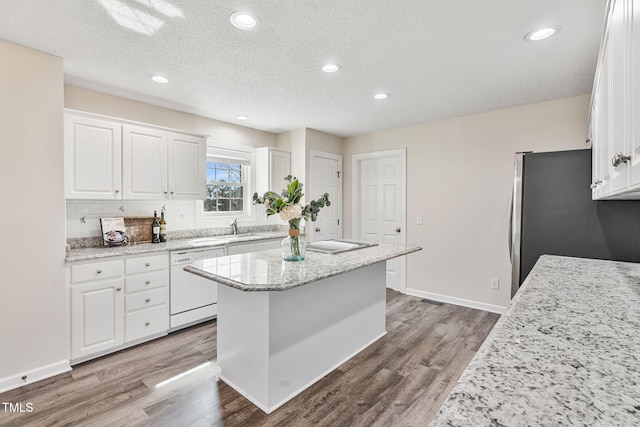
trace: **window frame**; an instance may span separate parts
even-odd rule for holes
[[[242,187],[243,210],[213,211],[209,211],[205,210],[205,203],[208,198],[202,201],[201,213],[203,217],[233,217],[250,215],[251,211],[250,206],[250,200],[248,195],[250,192],[250,182],[249,177],[250,169],[250,165],[246,165],[241,163],[236,163],[231,160],[220,161],[220,158],[208,155],[206,161],[206,169],[208,175],[209,163],[236,165],[240,166],[240,170],[241,178],[239,183],[224,181],[214,181],[218,183],[225,182],[229,185],[238,186]],[[206,184],[208,193],[209,180],[207,180]]]

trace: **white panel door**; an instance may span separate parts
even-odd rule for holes
[[[65,114],[64,132],[65,188],[65,199],[121,199],[121,125],[107,121]]]
[[[404,219],[405,213],[404,198],[405,167],[403,157],[398,155],[390,155],[390,156],[362,159],[360,163],[360,234],[359,238],[371,242],[405,244]],[[404,256],[387,261],[387,286],[394,289],[403,290],[403,268]]]
[[[164,199],[168,196],[167,175],[167,132],[146,128],[130,126],[124,126],[123,131],[123,199],[140,199],[153,200]]]
[[[169,197],[173,199],[194,199],[204,200],[206,197],[206,177],[205,173],[206,165],[206,142],[204,138],[195,136],[178,134],[169,134],[168,171]]]
[[[307,234],[311,240],[319,240],[338,239],[342,237],[340,224],[341,208],[341,156],[318,152],[311,152],[311,182],[310,189],[305,191],[305,199],[307,202],[318,199],[323,194],[328,193],[331,204],[321,209],[315,222],[309,222],[307,225]]]

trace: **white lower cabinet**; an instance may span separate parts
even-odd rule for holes
[[[280,248],[281,243],[282,239],[278,238],[279,239],[274,239],[262,240],[254,242],[241,243],[235,244],[230,244],[227,248],[227,255],[231,255],[247,253]]]
[[[125,341],[130,342],[166,332],[169,328],[169,254],[165,254],[126,259],[125,263],[126,279],[126,298]]]
[[[169,326],[169,258],[167,253],[162,254],[91,263],[75,264],[69,268],[70,319],[71,335],[71,361],[76,362],[87,360],[167,333]]]
[[[67,283],[70,305],[69,316],[71,336],[70,357],[72,363],[77,363],[97,357],[167,334],[170,327],[170,288],[169,255],[166,251],[158,254],[126,257],[95,262],[83,262],[75,263],[67,267]],[[282,239],[276,238],[228,245],[226,252],[230,255],[279,248]]]
[[[75,265],[71,267],[70,303],[71,307],[71,359],[74,360],[94,354],[99,354],[120,346],[124,343],[124,270],[122,260],[97,263]]]

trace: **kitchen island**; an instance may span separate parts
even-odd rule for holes
[[[189,266],[185,270],[214,281],[218,288],[217,362],[221,369],[221,379],[267,413],[272,412],[378,339],[386,333],[386,260],[418,251],[421,247],[389,244],[382,244],[357,250],[335,254],[307,252],[305,260],[300,262],[283,262],[280,250],[271,250],[202,260]]]
[[[475,356],[448,397],[431,426],[556,426],[579,425],[618,426],[640,425],[640,264],[551,256],[540,258],[509,306]]]

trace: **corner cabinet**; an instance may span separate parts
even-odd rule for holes
[[[592,182],[591,186],[593,199],[640,199],[640,4],[631,0],[609,0],[607,7],[606,24],[597,67],[591,103],[589,136],[592,142],[593,158]]]
[[[267,191],[272,191],[279,192],[286,187],[285,177],[291,174],[291,154],[286,151],[270,147],[263,147],[255,150],[256,192],[260,195]]]
[[[65,198],[70,199],[104,199],[149,200],[184,199],[201,200],[206,197],[206,140],[204,136],[176,132],[147,125],[135,124],[120,120],[65,112]]]

